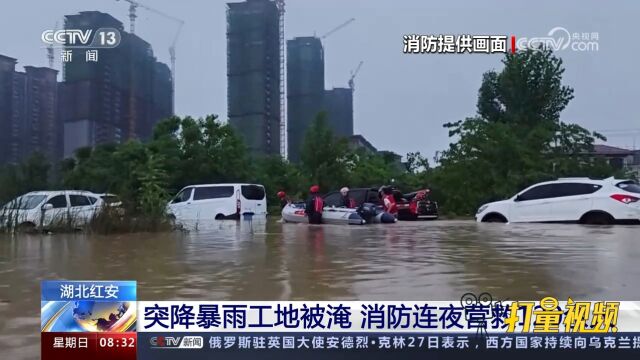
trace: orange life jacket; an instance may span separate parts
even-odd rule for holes
[[[320,196],[316,196],[314,200],[314,208],[315,212],[320,213],[323,211],[324,204],[323,200]]]
[[[388,200],[389,204],[388,206],[385,201],[385,211],[386,211],[391,214],[396,214],[398,211],[396,202],[394,196],[391,194],[384,196],[384,200]]]

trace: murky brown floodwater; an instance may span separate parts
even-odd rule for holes
[[[106,237],[80,235],[0,236],[0,349],[3,359],[39,359],[39,281],[45,279],[90,279],[137,280],[139,300],[328,300],[332,299],[395,300],[455,300],[466,292],[490,292],[495,298],[536,299],[543,295],[597,299],[640,300],[640,226],[592,227],[572,225],[523,225],[479,224],[463,221],[405,222],[389,225],[353,226],[316,226],[285,224],[272,221],[220,222],[187,234],[133,235]]]

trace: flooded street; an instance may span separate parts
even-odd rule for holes
[[[44,279],[101,280],[138,280],[138,300],[458,300],[464,292],[489,292],[496,298],[537,300],[543,295],[587,299],[640,300],[640,226],[595,227],[545,224],[527,225],[478,224],[468,221],[403,222],[390,225],[347,226],[313,226],[254,220],[237,222],[223,221],[189,233],[126,235],[106,237],[82,235],[0,236],[0,346],[6,359],[39,359],[39,282]]]

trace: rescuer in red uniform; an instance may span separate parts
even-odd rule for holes
[[[285,207],[290,201],[289,200],[286,196],[286,193],[283,191],[281,191],[277,193],[278,198],[280,199],[280,203],[281,209]]]
[[[393,191],[390,187],[386,187],[382,189],[383,194],[382,197],[384,208],[385,211],[397,217],[398,213],[398,211],[396,201],[393,195]]]
[[[310,189],[310,196],[306,203],[305,212],[308,216],[309,224],[322,224],[322,214],[324,203],[322,198],[319,193],[319,185],[313,185]]]

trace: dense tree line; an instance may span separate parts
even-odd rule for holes
[[[589,156],[595,140],[605,138],[576,125],[562,122],[559,115],[573,97],[573,89],[562,84],[563,62],[548,50],[531,50],[506,55],[501,72],[491,71],[484,74],[478,97],[476,115],[456,122],[444,124],[452,141],[449,148],[442,152],[434,167],[418,152],[406,155],[406,169],[400,169],[388,157],[350,148],[346,139],[335,137],[327,125],[324,113],[320,114],[307,133],[303,146],[300,164],[292,164],[279,157],[250,158],[243,143],[228,124],[222,124],[214,115],[201,119],[172,117],[157,124],[151,140],[145,143],[137,141],[79,149],[73,157],[53,166],[37,153],[20,166],[6,166],[0,173],[0,203],[28,191],[49,188],[69,188],[118,193],[131,210],[144,213],[162,212],[169,197],[184,186],[197,183],[252,182],[265,184],[271,204],[276,204],[276,192],[283,190],[293,197],[303,198],[310,184],[318,183],[323,191],[333,190],[346,185],[351,187],[378,186],[392,182],[405,191],[429,186],[445,212],[463,215],[472,214],[481,203],[506,197],[535,182],[561,176],[612,176],[614,171],[603,161]]]

